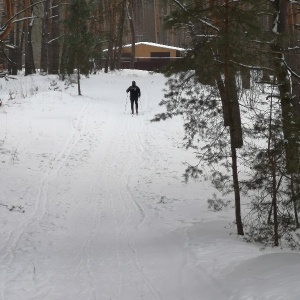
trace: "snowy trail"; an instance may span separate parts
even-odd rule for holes
[[[170,230],[158,216],[156,210],[151,209],[153,194],[146,191],[153,185],[151,177],[163,178],[160,168],[169,158],[163,146],[155,141],[158,133],[165,137],[167,132],[153,131],[149,119],[153,116],[152,111],[155,103],[151,103],[152,88],[147,86],[144,90],[139,116],[129,116],[129,103],[127,103],[127,113],[121,113],[122,99],[110,106],[105,103],[109,97],[98,97],[92,94],[82,101],[76,99],[76,108],[69,118],[70,122],[61,135],[60,141],[51,154],[44,154],[35,189],[35,200],[30,215],[25,214],[21,223],[12,230],[1,250],[2,282],[1,299],[85,300],[94,299],[150,299],[191,299],[196,289],[200,295],[204,288],[217,297],[219,292],[205,274],[195,273],[186,254],[187,235]],[[49,121],[49,128],[38,134],[42,137],[48,134],[53,123]],[[26,282],[26,287],[17,285],[19,281]],[[31,120],[28,130],[36,125]],[[195,274],[203,283],[195,280]],[[108,85],[115,83],[108,81]]]
[[[248,244],[236,237],[230,225],[235,211],[231,208],[215,214],[207,209],[207,200],[213,192],[206,182],[183,184],[181,176],[185,168],[181,162],[193,160],[194,154],[182,149],[179,144],[182,138],[182,123],[179,119],[160,123],[151,123],[150,119],[159,111],[158,103],[162,96],[164,81],[161,75],[129,70],[118,74],[101,74],[82,81],[83,97],[76,96],[76,87],[59,92],[49,91],[47,77],[25,77],[21,92],[40,91],[28,98],[18,98],[13,102],[7,102],[0,110],[0,149],[2,169],[0,169],[1,204],[23,205],[25,213],[11,212],[0,205],[0,300],[234,300],[273,299],[298,300],[300,293],[298,280],[292,281],[288,278],[299,278],[299,254],[283,254],[278,261],[275,251],[259,252],[259,246]],[[126,89],[132,80],[136,80],[142,91],[139,116],[130,116],[129,101],[125,113]],[[285,270],[285,277],[272,268],[273,259],[278,269]],[[7,82],[6,90],[14,90],[16,82]],[[38,88],[34,86],[36,78],[42,81]],[[273,276],[278,281],[275,294]],[[294,295],[287,295],[288,290],[295,290]]]

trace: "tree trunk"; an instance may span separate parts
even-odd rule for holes
[[[299,41],[300,36],[298,24],[299,22],[299,14],[300,4],[298,0],[298,3],[290,4],[292,3],[286,3],[288,10],[286,14],[287,20],[286,18],[287,23],[285,31],[288,32],[289,37],[288,46],[291,49],[298,49],[300,44]],[[292,87],[292,102],[294,109],[295,114],[299,119],[300,113],[300,88],[299,79],[295,76],[291,75]],[[290,50],[287,55],[286,58],[287,63],[296,74],[300,74],[300,70],[299,57],[298,50]],[[282,17],[285,18],[285,16]]]
[[[272,144],[277,145],[274,141],[272,125],[273,119],[273,100],[271,96],[270,111],[269,123],[268,125],[269,129],[268,134],[268,147],[267,151],[268,155],[268,164],[271,171],[270,178],[271,176],[272,183],[272,187],[271,192],[272,202],[268,218],[268,224],[272,223],[271,222],[272,210],[273,212],[273,218],[274,224],[273,222],[274,238],[274,246],[279,246],[278,218],[277,199],[279,184],[277,188],[277,176],[276,172],[278,167],[277,165],[276,158],[276,154],[274,154],[274,150]]]
[[[21,72],[23,68],[23,53],[25,53],[25,22],[24,23],[22,27],[21,33],[21,37],[19,46],[18,51],[18,68]]]
[[[30,3],[30,0],[25,0],[25,9],[24,16],[25,20],[24,21],[24,40],[25,58],[25,76],[28,75],[32,74],[32,70],[30,54],[29,41],[29,18],[28,20],[29,15],[29,11],[28,7]]]
[[[22,35],[21,27],[19,22],[18,22],[14,25],[15,35],[15,42],[16,48],[14,52],[14,59],[13,61],[15,65],[15,69],[13,75],[17,75],[18,71],[22,65],[22,53],[21,55],[22,49],[22,45],[21,41]],[[17,0],[16,3],[16,11],[19,11],[20,9],[20,0]]]
[[[106,58],[105,67],[105,73],[107,73],[110,67],[110,70],[113,70],[114,68],[114,64],[112,63],[113,57],[113,53],[114,51],[113,46],[113,42],[110,38],[108,45],[108,49]]]
[[[78,67],[77,73],[77,77],[78,91],[78,95],[82,96],[81,95],[80,77],[80,70]]]
[[[51,55],[51,57],[49,61],[49,73],[52,74],[58,74],[59,66],[59,55],[60,51],[59,38],[60,34],[59,21],[59,4],[58,0],[53,0],[52,4],[51,25],[51,40],[49,44],[50,52],[49,50],[49,55]]]
[[[43,72],[47,73],[48,71],[48,39],[49,27],[48,29],[49,23],[49,14],[50,0],[45,0],[43,3],[44,8],[42,22],[42,28],[41,47],[41,53],[40,70],[43,74]]]
[[[116,17],[116,2],[112,0],[110,0],[109,7],[109,47],[108,51],[109,59],[109,66],[111,71],[115,70],[116,65],[115,54],[114,56],[115,51],[114,51],[116,39],[115,35]]]
[[[278,87],[280,94],[280,98],[282,114],[282,121],[284,140],[285,138],[286,165],[287,173],[290,174],[297,173],[299,170],[299,165],[298,146],[297,142],[299,134],[294,122],[294,111],[291,99],[291,89],[288,72],[286,68],[282,63],[283,58],[282,49],[276,45],[273,46],[274,55],[275,75],[276,73]]]
[[[130,68],[133,69],[134,69],[135,55],[135,30],[134,23],[132,17],[132,8],[131,1],[129,1],[127,8],[127,13],[129,22],[131,37],[131,55]]]
[[[32,41],[32,31],[34,22],[33,13],[33,6],[31,9],[31,16],[32,18],[29,23],[28,40],[28,46],[29,54],[28,52],[29,58],[29,66],[31,70],[30,69],[31,74],[34,73],[36,73],[34,61],[34,57]],[[33,2],[33,0],[31,0],[31,5]]]
[[[274,246],[278,246],[279,244],[278,221],[278,217],[277,200],[277,189],[276,172],[276,168],[274,160],[274,158],[272,158],[272,196],[273,210],[274,228]]]
[[[18,71],[17,66],[17,50],[16,48],[12,49],[10,47],[8,57],[9,57],[8,70],[11,75],[17,75]],[[18,45],[15,40],[16,38],[16,30],[19,30],[14,26],[11,31],[9,36],[9,40],[11,45]],[[16,3],[13,3],[12,5],[11,12],[12,10],[12,15],[15,15],[16,7]]]
[[[293,174],[291,177],[291,187],[292,197],[294,212],[296,227],[297,229],[300,228],[299,220],[298,216],[298,212],[299,194],[299,184],[298,180],[295,180],[295,176]],[[298,187],[297,189],[295,186],[295,185]]]
[[[230,69],[230,55],[229,32],[229,0],[226,0],[225,3],[225,34],[227,35],[225,48],[224,63],[225,87],[227,110],[229,115],[230,141],[232,161],[232,169],[233,183],[235,199],[235,213],[237,229],[237,233],[240,235],[244,235],[242,222],[241,215],[241,207],[240,194],[238,174],[237,165],[237,158],[236,149],[242,145],[242,139],[239,134],[240,134],[241,130],[240,119],[238,99],[237,96],[235,79],[234,75]],[[234,115],[238,113],[238,116]]]
[[[121,61],[122,50],[123,42],[123,36],[125,19],[126,9],[126,3],[124,2],[121,7],[120,17],[119,21],[118,32],[118,36],[117,59],[117,69],[120,69]]]
[[[104,71],[106,73],[108,73],[109,65],[109,61],[108,54],[105,60]]]
[[[239,181],[238,174],[237,159],[237,155],[236,150],[231,139],[231,145],[232,165],[232,170],[233,182],[235,201],[235,215],[238,235],[244,235],[243,226],[241,215],[241,203],[240,194]]]
[[[217,85],[219,92],[222,104],[223,118],[224,122],[224,126],[226,127],[230,125],[229,120],[229,115],[227,102],[226,97],[226,92],[225,88],[224,83],[223,81],[220,73],[217,73],[217,80],[216,78]]]
[[[155,35],[155,41],[156,43],[160,43],[160,17],[159,2],[158,0],[154,0],[154,19]]]
[[[67,46],[65,40],[62,46],[62,49],[60,65],[60,75],[62,80],[66,79],[65,78],[66,72],[65,60],[66,54],[66,48]]]
[[[231,71],[229,71],[227,83],[229,86],[227,103],[229,104],[229,116],[230,126],[232,130],[232,134],[231,138],[233,139],[233,143],[236,149],[237,148],[241,148],[243,145],[243,139],[241,122],[240,111],[238,96],[237,92],[237,88],[235,76]],[[225,83],[225,87],[226,89],[226,85]]]
[[[298,143],[300,139],[298,127],[299,123],[299,117],[297,117],[297,110],[294,106],[291,86],[289,78],[289,74],[287,69],[283,62],[285,58],[283,53],[284,45],[282,41],[278,41],[272,45],[275,73],[280,94],[281,107],[282,111],[282,119],[283,133],[285,141],[286,163],[287,174],[294,174],[298,173],[300,169],[299,152]],[[274,4],[279,17],[277,23],[277,29],[279,34],[282,35],[287,33],[287,26],[286,22],[288,18],[288,0],[276,0]]]
[[[17,59],[16,55],[17,49],[11,49],[10,47],[9,51],[9,55],[8,72],[12,75],[17,75],[18,69],[17,70],[17,65],[16,63]],[[10,44],[15,45],[15,29],[11,30],[9,38],[10,42]]]

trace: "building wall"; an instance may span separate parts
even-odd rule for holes
[[[135,52],[136,50],[135,56],[136,58],[145,57],[151,57],[151,52],[157,52],[170,53],[170,57],[176,57],[176,50],[174,49],[170,49],[162,47],[157,47],[149,45],[136,45]],[[122,52],[127,54],[131,53],[131,47],[125,47]]]

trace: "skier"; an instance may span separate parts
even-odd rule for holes
[[[138,114],[138,97],[139,99],[141,95],[140,88],[137,86],[135,81],[132,81],[132,85],[126,90],[127,94],[129,91],[130,93],[131,109],[133,115],[134,113],[134,104],[135,102],[136,114]]]

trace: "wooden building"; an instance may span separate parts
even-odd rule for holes
[[[181,57],[181,52],[182,52],[186,49],[176,47],[159,44],[150,42],[140,42],[135,44],[135,57],[138,58],[152,58],[156,57],[167,58],[172,58]],[[131,44],[127,44],[129,45],[124,45],[122,49],[122,55],[125,56],[130,56],[131,54]]]
[[[180,59],[185,49],[177,47],[170,46],[149,42],[140,42],[135,44],[135,57],[134,68],[136,69],[152,71],[156,71],[167,65],[167,64],[176,59]],[[130,68],[131,48],[132,48],[131,44],[122,46],[121,69]]]

